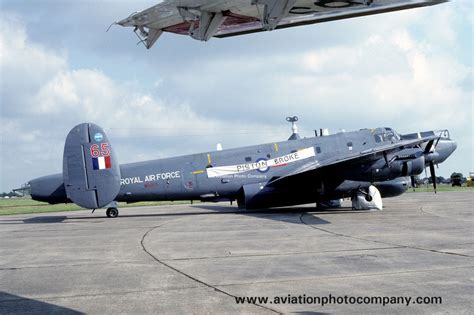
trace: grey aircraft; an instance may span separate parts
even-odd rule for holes
[[[456,142],[450,139],[448,131],[432,131],[401,135],[389,128],[364,129],[330,135],[322,130],[313,137],[303,139],[299,137],[295,123],[296,117],[287,118],[293,125],[293,135],[285,141],[155,160],[120,165],[109,140],[103,129],[93,123],[83,123],[73,128],[67,136],[64,149],[62,174],[51,175],[31,180],[28,184],[32,198],[53,204],[72,202],[87,209],[107,208],[107,217],[118,216],[117,202],[160,201],[166,200],[237,201],[239,208],[256,209],[314,203],[321,206],[334,204],[340,198],[351,197],[355,209],[382,208],[382,197],[394,197],[407,191],[409,176],[414,184],[414,177],[429,167],[431,175],[435,179],[435,166],[448,158],[457,147]]]
[[[145,10],[133,13],[126,18],[114,23],[126,27],[133,27],[135,33],[147,49],[151,48],[158,39],[164,32],[185,35],[200,41],[207,41],[213,37],[220,38],[311,24],[408,9],[436,5],[448,0],[232,0],[165,0]]]

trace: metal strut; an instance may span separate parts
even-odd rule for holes
[[[179,7],[178,10],[181,16],[185,21],[190,22],[189,35],[193,38],[202,41],[208,41],[218,30],[225,20],[226,16],[221,12],[213,12],[202,10],[198,8],[193,8]],[[197,23],[199,26],[196,27]]]
[[[262,18],[262,29],[270,31],[275,29],[283,17],[287,15],[296,2],[296,0],[252,0],[251,3],[253,5],[264,5],[264,10]]]

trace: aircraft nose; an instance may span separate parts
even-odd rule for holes
[[[451,140],[445,140],[445,151],[446,157],[450,156],[456,149],[457,147],[457,143],[455,141]]]
[[[456,141],[451,141],[451,153],[455,151],[457,149],[457,145]]]
[[[455,141],[446,139],[441,139],[443,140],[440,140],[437,147],[436,146],[437,157],[436,157],[434,162],[437,163],[441,163],[445,161],[456,149],[457,148],[457,144]]]

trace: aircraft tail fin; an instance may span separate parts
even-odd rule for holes
[[[73,128],[69,133],[67,137],[64,149],[63,162],[63,178],[67,196],[71,200],[78,205],[85,208],[94,209],[104,207],[115,199],[120,189],[120,168],[107,136],[100,126],[90,123],[83,123]]]

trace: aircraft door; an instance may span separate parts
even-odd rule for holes
[[[198,188],[197,187],[196,175],[196,171],[192,162],[186,162],[184,166],[182,172],[182,183],[184,187],[187,191],[193,191]]]

